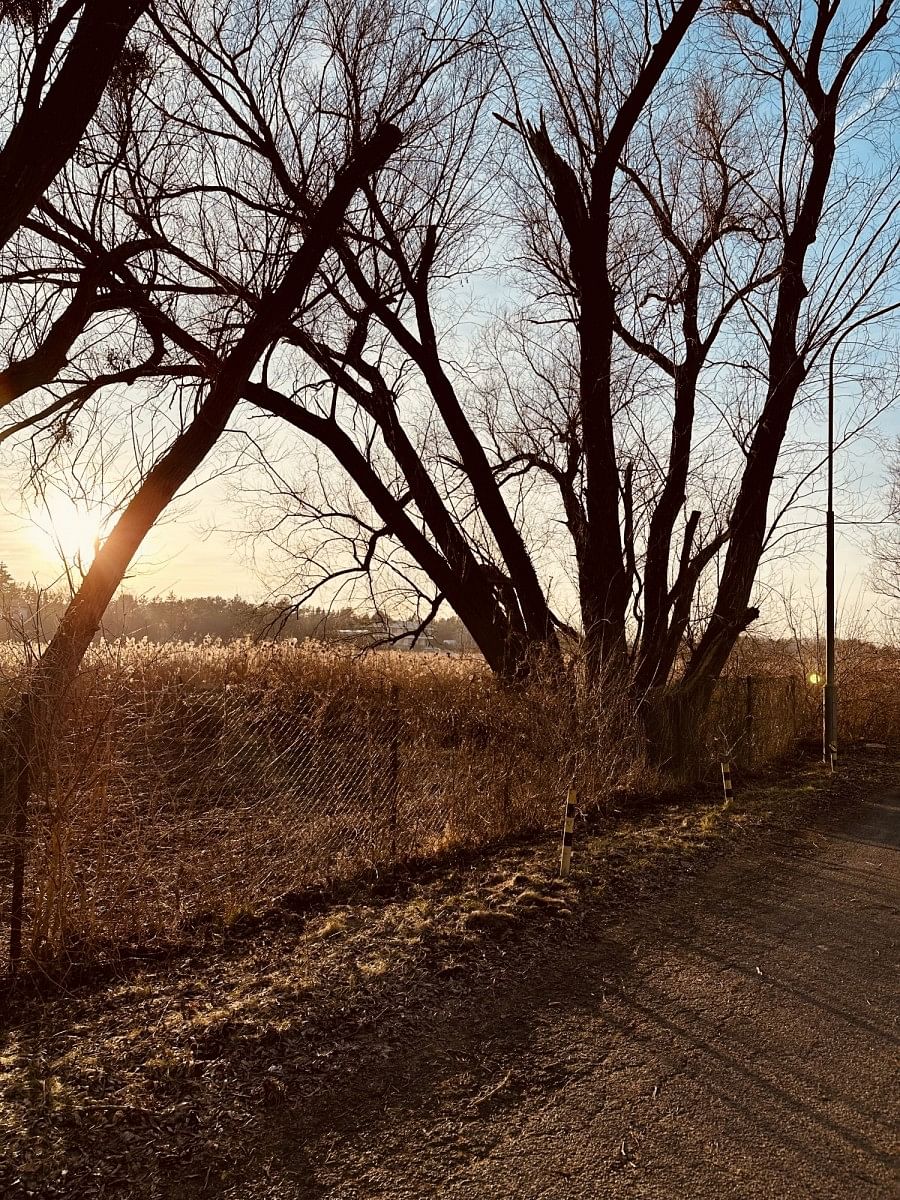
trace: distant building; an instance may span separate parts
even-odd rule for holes
[[[393,648],[400,650],[412,650],[429,652],[438,652],[441,648],[428,630],[416,637],[416,632],[420,626],[420,622],[416,620],[389,620],[387,627],[387,633],[392,640]]]

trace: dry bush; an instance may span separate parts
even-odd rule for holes
[[[795,678],[769,675],[744,675],[727,674],[717,684],[707,718],[706,741],[714,758],[727,760],[745,770],[753,770],[784,757],[801,739],[809,736],[813,728],[807,708],[807,699],[803,683]]]
[[[838,740],[843,745],[870,741],[894,744],[900,741],[900,646],[875,645],[856,637],[836,642],[836,658],[838,701]],[[825,642],[819,638],[797,638],[778,640],[746,638],[739,642],[729,664],[730,675],[763,677],[767,680],[793,680],[798,736],[816,738],[821,736],[822,708],[822,690],[820,681],[825,675]]]

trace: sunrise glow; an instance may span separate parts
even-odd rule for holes
[[[50,501],[45,509],[32,515],[31,522],[31,539],[36,550],[47,560],[86,571],[94,558],[97,544],[102,535],[103,519],[99,512],[80,506],[67,497],[57,497]]]

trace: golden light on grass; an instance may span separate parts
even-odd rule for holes
[[[79,955],[148,939],[181,938],[198,921],[228,925],[275,908],[305,913],[304,902],[339,880],[378,879],[392,866],[495,843],[511,833],[547,831],[554,845],[564,792],[573,776],[593,806],[625,806],[628,795],[658,793],[660,780],[642,760],[629,711],[609,700],[599,711],[572,686],[552,678],[523,690],[500,687],[478,657],[420,655],[388,650],[363,655],[347,646],[313,643],[99,641],[90,648],[69,705],[57,714],[35,794],[35,821],[29,859],[29,950],[43,961],[77,946]],[[705,734],[707,746],[732,745],[740,755],[747,729],[747,675],[753,674],[753,766],[775,761],[818,731],[820,697],[799,681],[822,677],[771,645],[717,687]],[[846,739],[892,741],[900,728],[900,701],[893,685],[900,666],[900,650],[859,646],[845,656],[842,711]],[[530,877],[505,871],[493,883],[489,908],[479,907],[466,922],[500,933],[532,906],[566,907],[542,895]],[[345,907],[309,918],[309,945],[352,945],[361,919]],[[27,653],[21,642],[0,642],[0,696],[14,697]],[[691,816],[687,840],[712,837],[736,817],[724,806]],[[437,919],[429,899],[397,929],[398,939],[414,944]],[[359,972],[378,975],[379,960],[363,955]]]

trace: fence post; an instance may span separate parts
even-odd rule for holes
[[[789,680],[789,693],[790,703],[793,719],[793,740],[796,747],[799,735],[799,722],[796,691],[797,691],[797,682],[795,677],[791,676]]]
[[[565,810],[560,866],[560,877],[565,878],[569,875],[571,860],[574,831],[574,820],[576,808],[576,793],[574,788],[569,788],[567,795]]]
[[[730,761],[723,760],[721,763],[721,769],[725,804],[729,804],[733,799],[733,791]]]
[[[746,758],[748,770],[753,768],[755,755],[754,737],[755,731],[754,727],[755,711],[754,677],[748,674],[745,683],[745,724],[744,737],[746,748]]]
[[[21,700],[18,716],[15,726],[15,803],[13,827],[13,851],[10,910],[9,955],[9,972],[14,974],[21,958],[24,904],[25,846],[31,785],[31,758],[35,742],[34,715],[27,692]]]
[[[390,848],[391,863],[397,862],[397,846],[399,795],[399,753],[400,733],[399,688],[397,683],[393,681],[390,691],[390,754],[389,758]]]

